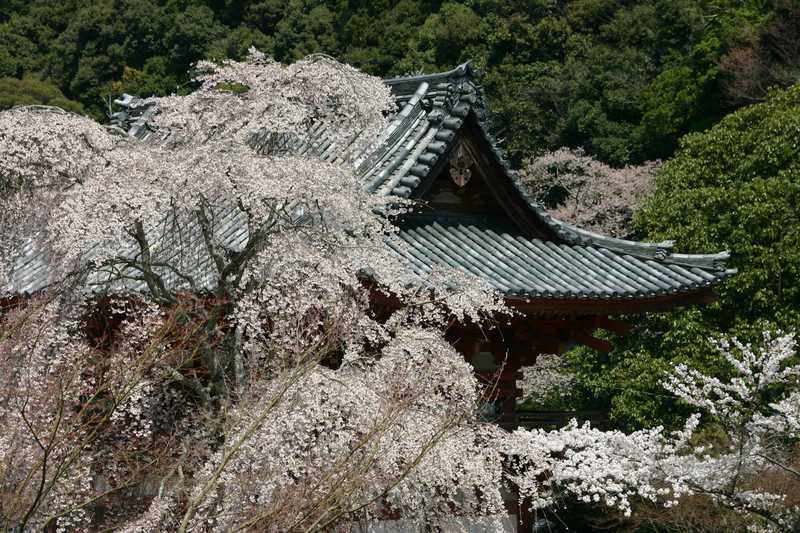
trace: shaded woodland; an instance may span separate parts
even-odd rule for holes
[[[482,71],[497,134],[505,140],[505,148],[518,162],[534,153],[563,146],[580,147],[607,163],[619,165],[671,156],[682,134],[705,129],[736,108],[763,100],[769,86],[790,84],[798,74],[798,6],[794,1],[596,0],[477,0],[462,2],[415,0],[365,2],[353,0],[301,1],[100,0],[32,1],[11,0],[0,7],[0,108],[19,103],[69,101],[97,119],[105,118],[107,97],[125,92],[148,96],[190,91],[190,66],[199,59],[241,59],[251,45],[281,61],[290,61],[320,51],[382,77],[447,69],[469,59]]]

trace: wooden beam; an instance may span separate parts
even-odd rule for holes
[[[697,291],[692,292],[631,299],[582,299],[574,298],[570,299],[506,297],[506,301],[508,305],[530,316],[572,316],[634,314],[646,312],[666,311],[694,304],[707,304],[715,301],[717,297],[709,286]]]
[[[613,350],[613,345],[609,342],[592,336],[584,332],[573,332],[573,337],[578,343],[604,353],[608,353]]]

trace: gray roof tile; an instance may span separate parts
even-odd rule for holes
[[[470,225],[433,223],[402,229],[399,237],[409,245],[407,250],[396,248],[397,252],[407,259],[411,268],[424,276],[437,266],[448,266],[483,278],[500,291],[517,295],[546,298],[583,298],[598,299],[639,298],[693,291],[721,281],[736,272],[730,269],[712,270],[697,269],[704,275],[687,277],[688,271],[679,265],[670,263],[668,258],[661,262],[644,259],[608,250],[598,250],[592,246],[560,244]]]

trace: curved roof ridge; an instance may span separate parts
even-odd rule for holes
[[[546,210],[539,202],[529,202],[533,210],[538,214],[539,218],[559,236],[565,240],[574,244],[587,244],[598,245],[608,248],[629,253],[633,251],[640,251],[656,259],[663,259],[670,253],[674,246],[674,240],[666,240],[659,242],[648,242],[634,241],[610,236],[584,229],[553,217]]]
[[[468,60],[452,69],[447,71],[435,73],[423,74],[417,74],[384,79],[383,82],[393,88],[397,86],[403,86],[406,84],[419,84],[425,82],[431,83],[451,80],[453,79],[469,77],[470,78],[478,76],[478,72],[472,65],[472,61]]]
[[[517,171],[513,169],[497,139],[489,130],[489,120],[484,111],[482,99],[480,94],[476,100],[472,102],[470,111],[474,112],[479,130],[487,143],[496,162],[535,215],[542,222],[557,236],[567,243],[577,245],[588,245],[605,248],[640,258],[649,259],[683,265],[724,270],[726,262],[730,257],[730,250],[708,254],[682,254],[672,253],[675,241],[648,242],[634,241],[605,235],[578,227],[556,218],[549,214],[544,206],[533,198],[519,180]],[[729,269],[725,272],[736,273],[736,269]]]
[[[541,204],[533,204],[532,208],[538,212],[541,219],[561,237],[572,244],[596,246],[638,257],[673,264],[696,267],[709,268],[724,270],[727,261],[730,257],[730,250],[725,250],[720,252],[705,254],[685,254],[672,252],[675,243],[672,239],[659,242],[647,242],[635,241],[609,236],[583,229],[553,217],[549,215]]]

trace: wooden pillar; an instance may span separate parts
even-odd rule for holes
[[[595,329],[600,328],[623,334],[631,328],[627,325],[604,317],[576,316],[549,317],[521,316],[513,319],[511,323],[487,332],[474,327],[459,326],[448,333],[448,339],[474,367],[479,380],[490,392],[485,399],[491,410],[485,418],[510,431],[519,426],[515,403],[522,394],[517,382],[522,379],[522,368],[534,365],[539,354],[561,354],[576,344],[582,344],[601,351],[611,350],[610,343],[592,336]],[[507,511],[517,516],[517,527],[519,532],[531,532],[536,518],[535,514],[528,511],[530,501],[517,502],[518,494],[509,494],[504,497]]]

